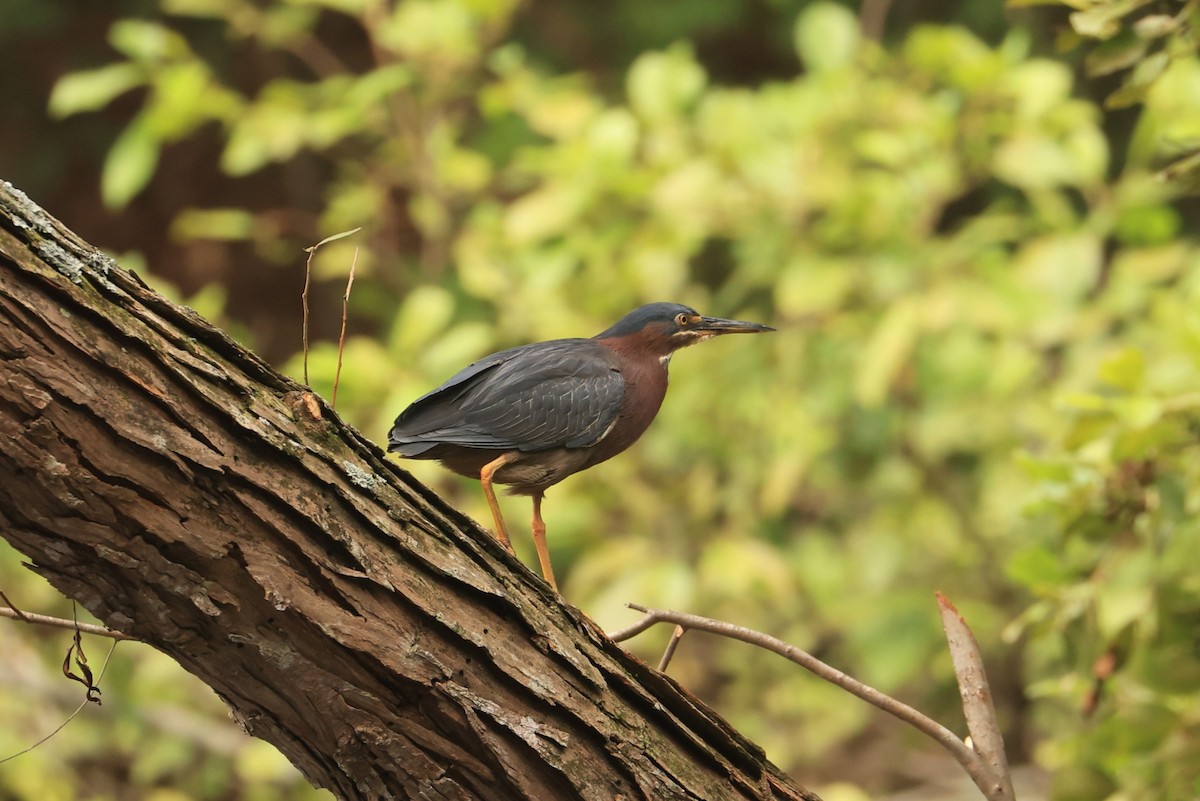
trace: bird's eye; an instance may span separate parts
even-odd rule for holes
[[[688,316],[684,313],[679,313],[674,320],[679,327],[683,328],[688,326],[690,321]]]

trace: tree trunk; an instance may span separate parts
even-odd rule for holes
[[[0,181],[0,476],[0,534],[30,558],[39,573],[111,626],[160,649],[219,692],[248,733],[274,743],[315,783],[343,798],[480,799],[816,799],[767,763],[761,750],[665,676],[625,653],[469,520],[422,487],[303,387],[282,376],[190,311],[165,301],[6,184]]]

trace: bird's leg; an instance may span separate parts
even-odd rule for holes
[[[495,536],[508,551],[515,554],[501,512],[493,487],[493,477],[497,470],[510,462],[515,458],[515,454],[507,453],[483,466],[480,472],[480,478],[485,495],[495,523]]]
[[[544,577],[554,591],[559,592],[555,579],[546,539],[546,527],[541,515],[541,504],[543,497],[543,493],[537,492],[532,495],[533,507],[533,512],[531,525],[533,538]]]

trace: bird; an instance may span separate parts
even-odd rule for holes
[[[459,474],[480,480],[495,526],[494,536],[512,554],[511,540],[495,495],[494,484],[509,485],[511,494],[532,496],[531,531],[544,579],[557,594],[558,589],[550,559],[541,507],[545,490],[569,476],[596,465],[624,451],[640,438],[657,414],[667,392],[669,363],[676,350],[722,335],[774,331],[772,327],[758,323],[704,316],[684,304],[660,302],[640,306],[594,337],[559,339],[509,348],[471,363],[438,387],[414,400],[396,419],[388,435],[388,450],[405,458],[440,461],[443,466]]]

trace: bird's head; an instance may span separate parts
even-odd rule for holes
[[[608,329],[594,337],[598,340],[622,339],[629,345],[665,362],[675,350],[721,335],[737,333],[756,333],[774,331],[771,327],[757,323],[703,316],[690,307],[673,303],[661,302],[642,306],[629,313]]]

